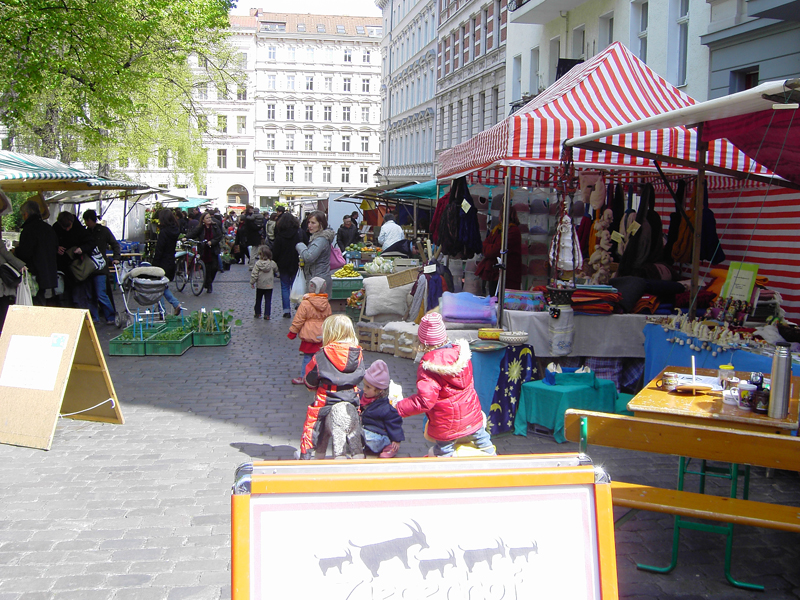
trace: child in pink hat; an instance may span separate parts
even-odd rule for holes
[[[418,368],[417,379],[417,393],[398,402],[396,407],[401,418],[425,413],[428,418],[427,436],[435,442],[431,452],[435,456],[452,456],[457,444],[473,444],[480,450],[489,455],[497,454],[485,427],[482,410],[474,384],[470,350],[467,341],[460,340],[453,344],[448,341],[446,330],[440,313],[430,313],[422,318],[418,332],[419,342],[425,352]]]
[[[361,394],[360,402],[362,425],[366,446],[382,458],[393,458],[397,453],[401,442],[405,439],[402,427],[402,419],[395,408],[390,402],[388,396],[390,381],[388,367],[384,361],[377,360],[366,370],[363,380],[363,390]]]

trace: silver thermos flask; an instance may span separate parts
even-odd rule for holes
[[[790,344],[785,342],[777,342],[772,364],[770,398],[768,412],[769,417],[777,419],[785,419],[788,415],[789,402],[791,386],[792,362],[790,350]]]

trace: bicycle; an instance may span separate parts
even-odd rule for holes
[[[180,250],[176,252],[176,269],[175,280],[177,291],[183,292],[187,282],[190,282],[191,291],[196,296],[200,296],[204,288],[206,275],[205,265],[199,257],[198,246],[201,242],[186,239],[179,242]]]

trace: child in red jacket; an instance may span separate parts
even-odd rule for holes
[[[308,285],[309,293],[304,295],[289,330],[287,337],[294,339],[299,336],[301,340],[300,351],[304,355],[300,377],[292,379],[292,384],[303,385],[307,366],[316,352],[322,347],[322,329],[323,323],[332,313],[327,295],[325,291],[326,281],[318,276],[310,280]]]
[[[484,453],[494,455],[496,451],[484,424],[481,406],[474,384],[470,350],[467,341],[461,340],[452,345],[448,340],[445,327],[440,313],[430,313],[422,318],[418,332],[419,341],[425,351],[417,371],[417,393],[398,402],[396,406],[398,413],[404,418],[425,412],[429,420],[426,435],[436,443],[430,450],[433,456],[452,456],[457,445],[471,443]]]

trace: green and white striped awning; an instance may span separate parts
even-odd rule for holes
[[[137,189],[148,186],[130,182],[110,180],[75,168],[53,159],[7,151],[0,151],[0,189],[7,192],[26,191],[48,191],[102,189]]]

